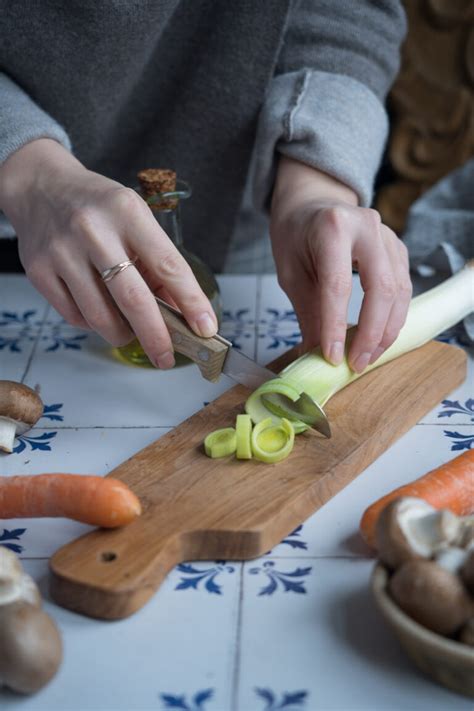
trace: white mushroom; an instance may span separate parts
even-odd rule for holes
[[[17,692],[25,694],[34,693],[44,686],[55,675],[62,658],[62,644],[58,630],[54,622],[41,608],[41,598],[37,587],[32,578],[24,573],[16,556],[4,547],[0,546],[0,688],[4,685]]]
[[[426,560],[411,560],[406,562],[394,573],[389,582],[389,590],[391,595],[403,611],[419,623],[435,632],[444,635],[451,635],[461,628],[474,613],[474,603],[458,575],[443,568],[434,561]]]
[[[0,382],[0,449],[8,453],[12,452],[15,437],[25,432],[36,424],[43,412],[43,404],[37,393],[30,388],[18,382],[4,380]]]
[[[391,568],[396,568],[406,561],[410,560],[431,558],[436,552],[447,546],[459,537],[461,526],[461,519],[448,510],[437,510],[422,499],[411,497],[403,497],[390,502],[381,513],[376,525],[376,544],[380,560]]]

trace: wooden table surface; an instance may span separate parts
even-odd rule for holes
[[[471,708],[471,702],[437,685],[420,675],[403,653],[373,605],[368,583],[374,560],[357,535],[358,520],[366,505],[383,493],[418,476],[474,444],[473,361],[471,353],[468,379],[346,488],[263,557],[246,563],[221,561],[191,562],[176,567],[150,602],[132,617],[115,623],[92,620],[57,607],[48,598],[48,559],[56,549],[90,528],[62,519],[0,521],[0,543],[16,551],[43,591],[47,609],[61,628],[65,649],[64,662],[56,678],[40,694],[25,699],[0,691],[1,711],[145,711],[169,709],[188,711],[373,711],[397,710],[463,711]],[[39,385],[46,409],[37,427],[17,440],[13,455],[0,455],[0,475],[57,471],[104,474],[192,414],[232,385],[225,377],[216,386],[203,380],[194,366],[166,373],[127,367],[112,359],[107,346],[99,339],[64,324],[22,276],[0,275],[0,378],[20,380],[33,387]],[[295,317],[274,276],[227,276],[220,279],[226,309],[222,333],[246,353],[265,364],[297,343],[299,333]],[[356,321],[361,294],[356,280],[349,317]]]

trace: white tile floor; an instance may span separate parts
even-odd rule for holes
[[[373,560],[357,534],[358,521],[366,505],[383,493],[417,476],[456,454],[455,446],[474,446],[473,363],[471,359],[469,380],[437,407],[347,487],[263,558],[246,563],[214,561],[184,564],[173,570],[150,602],[132,617],[114,624],[92,620],[59,608],[48,599],[46,562],[53,551],[89,528],[66,520],[12,520],[0,522],[0,543],[16,549],[28,570],[41,585],[48,610],[61,628],[65,646],[64,662],[55,680],[36,696],[25,699],[0,691],[1,711],[146,711],[175,708],[185,711],[328,711],[468,710],[473,704],[422,677],[405,657],[373,605],[368,585]],[[47,408],[37,427],[18,441],[15,454],[0,456],[0,475],[62,471],[103,474],[186,418],[231,385],[225,378],[217,386],[204,382],[195,367],[169,373],[129,368],[110,359],[107,347],[95,337],[64,325],[23,277],[0,276],[0,376],[39,386]],[[231,276],[220,279],[226,312],[222,333],[249,355],[264,364],[292,346],[299,334],[289,303],[272,276],[252,277]],[[361,288],[355,284],[349,319],[356,321]]]

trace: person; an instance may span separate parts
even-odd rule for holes
[[[364,297],[357,330],[349,351],[350,366],[359,373],[392,344],[405,320],[411,292],[406,248],[370,206],[374,179],[389,127],[383,101],[399,67],[399,50],[407,27],[400,0],[147,0],[98,3],[93,0],[71,0],[67,3],[0,0],[0,203],[2,236],[17,235],[20,257],[28,278],[64,318],[75,326],[93,329],[114,346],[126,344],[135,333],[155,366],[168,369],[174,362],[172,344],[151,292],[173,299],[197,334],[211,337],[217,330],[216,316],[190,269],[133,188],[138,170],[148,167],[172,167],[194,187],[194,197],[184,212],[184,230],[189,246],[218,272],[266,214],[278,281],[291,300],[300,323],[305,349],[320,342],[324,356],[335,365],[343,358],[353,266],[359,271]],[[105,282],[100,276],[121,263],[130,265]]]

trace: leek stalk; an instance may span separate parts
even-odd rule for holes
[[[347,331],[345,358],[338,367],[328,363],[322,355],[319,347],[302,356],[289,365],[280,373],[279,378],[269,381],[258,388],[247,400],[245,411],[252,417],[253,422],[257,423],[273,415],[273,423],[283,416],[291,420],[296,433],[308,428],[303,422],[295,421],[289,409],[285,410],[285,399],[293,401],[303,392],[310,396],[322,407],[333,395],[358,378],[378,367],[402,355],[423,345],[460,321],[474,311],[474,260],[471,260],[465,267],[453,276],[432,289],[412,299],[406,321],[396,340],[379,358],[376,362],[368,366],[361,375],[350,370],[347,358],[348,351],[355,332],[355,327]]]

